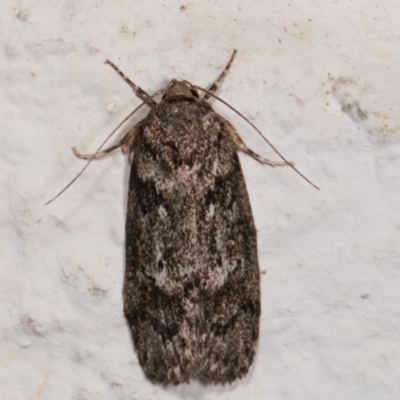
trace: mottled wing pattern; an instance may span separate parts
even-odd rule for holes
[[[161,383],[182,383],[196,377],[215,383],[230,382],[246,374],[253,359],[257,341],[260,311],[259,272],[257,257],[256,233],[246,188],[235,146],[222,120],[207,103],[202,104],[186,98],[175,98],[161,103],[149,113],[133,145],[134,156],[130,178],[126,232],[126,271],[124,289],[124,308],[140,363],[149,379]]]
[[[204,297],[206,322],[208,327],[207,354],[205,358],[205,366],[201,374],[208,380],[215,383],[229,382],[246,375],[253,360],[259,331],[260,306],[259,273],[257,250],[256,233],[245,183],[237,154],[233,154],[230,165],[231,169],[229,175],[215,178],[215,186],[207,195],[210,206],[214,208],[214,217],[205,223],[204,234],[208,231],[216,233],[211,237],[203,236],[208,238],[209,258],[207,265],[210,270],[207,285],[209,295]]]

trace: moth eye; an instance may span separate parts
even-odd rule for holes
[[[166,94],[165,93],[162,97],[162,101],[163,100],[166,98]]]
[[[190,89],[191,94],[195,97],[199,98],[199,95],[196,90],[192,89]]]

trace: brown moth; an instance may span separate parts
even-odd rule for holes
[[[237,152],[241,150],[263,164],[274,166],[293,165],[285,160],[280,162],[267,160],[247,148],[232,125],[213,110],[208,101],[219,87],[237,54],[234,50],[229,62],[214,84],[207,91],[186,81],[172,80],[167,87],[156,94],[163,93],[162,100],[158,102],[131,81],[111,62],[106,60],[132,88],[150,109],[146,117],[132,127],[119,143],[104,151],[86,156],[73,149],[78,157],[89,160],[98,159],[121,146],[130,156],[131,164],[126,225],[126,266],[123,293],[124,309],[140,364],[150,381],[163,384],[180,384],[195,378],[211,383],[229,383],[246,375],[253,361],[259,333],[260,305],[260,273],[258,264],[256,231],[246,186]],[[206,93],[201,97],[198,90]]]

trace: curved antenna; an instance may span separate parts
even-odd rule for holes
[[[232,106],[217,96],[201,87],[192,85],[194,88],[200,90],[204,92],[210,96],[218,100],[229,108],[233,111],[248,123],[263,139],[273,150],[282,160],[286,162],[289,167],[291,168],[298,174],[306,181],[311,185],[318,190],[320,190],[319,187],[314,184],[286,159],[277,149],[262,133],[251,121],[238,111]]]
[[[96,151],[95,153],[99,152],[104,146],[106,143],[111,137],[129,118],[144,105],[147,104],[143,102],[125,117],[117,126],[107,137],[102,143]],[[89,165],[93,160],[89,160],[82,170],[73,178],[71,182],[54,197],[52,199],[45,203],[46,206],[55,200],[69,188],[83,173],[88,167]],[[166,90],[164,89],[157,92],[150,97],[154,97],[164,92]]]

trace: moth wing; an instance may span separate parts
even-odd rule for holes
[[[204,313],[208,329],[207,352],[205,359],[205,366],[202,371],[202,375],[209,381],[216,383],[231,382],[246,375],[254,357],[259,332],[260,304],[260,283],[257,250],[256,232],[245,182],[237,154],[233,153],[231,157],[230,169],[229,173],[223,176],[215,175],[214,190],[210,188],[207,195],[208,203],[204,208],[212,211],[212,218],[205,218],[205,231],[214,232],[207,245],[208,256],[209,282],[209,289],[205,291],[204,300],[205,307]]]
[[[161,165],[156,152],[143,143],[140,134],[135,145],[135,155],[130,178],[126,232],[126,266],[124,290],[124,308],[140,363],[148,378],[154,382],[179,384],[197,376],[214,383],[230,382],[245,375],[253,361],[258,335],[260,310],[259,271],[257,257],[256,231],[244,179],[237,154],[237,149],[228,131],[212,112],[205,119],[208,129],[203,131],[202,154],[196,162],[198,175],[192,175],[196,168],[187,168],[178,163],[173,164],[174,174],[168,175],[168,164]]]
[[[197,302],[195,293],[188,293],[186,283],[192,278],[181,279],[179,268],[191,263],[189,258],[196,258],[195,250],[186,247],[186,252],[182,253],[186,237],[183,241],[181,236],[185,236],[187,219],[185,214],[189,207],[183,193],[179,189],[174,189],[178,197],[172,200],[170,189],[165,177],[165,170],[161,167],[154,154],[142,143],[140,134],[134,150],[135,154],[131,170],[128,200],[128,207],[126,229],[126,265],[124,289],[124,311],[130,327],[136,351],[141,365],[147,377],[154,382],[166,384],[171,383],[178,384],[189,381],[198,371],[199,350],[195,344],[196,316],[193,307]]]

